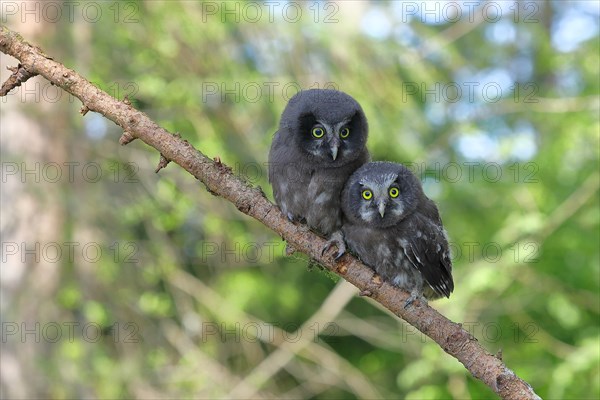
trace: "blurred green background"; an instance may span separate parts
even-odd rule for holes
[[[502,351],[504,361],[545,399],[591,399],[600,397],[599,263],[599,3],[595,1],[515,2],[199,2],[195,1],[105,2],[2,2],[1,21],[107,92],[130,101],[164,127],[179,134],[210,157],[219,157],[241,176],[272,194],[266,178],[267,151],[286,101],[301,88],[336,87],[359,100],[370,122],[369,148],[374,159],[406,162],[422,179],[427,194],[437,202],[453,246],[456,289],[451,298],[431,304],[455,322],[462,322],[489,352]],[[357,296],[356,289],[312,267],[304,255],[284,256],[284,243],[273,232],[205,191],[202,185],[173,163],[155,175],[158,153],[139,141],[119,147],[119,127],[96,113],[78,114],[81,103],[37,76],[0,100],[2,176],[1,386],[3,398],[337,398],[478,399],[496,396],[435,344],[373,302]],[[16,61],[2,54],[0,76],[4,82]]]

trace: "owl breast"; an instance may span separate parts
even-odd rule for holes
[[[420,272],[415,269],[405,255],[403,244],[403,239],[392,230],[388,229],[375,229],[363,226],[359,226],[351,224],[344,224],[343,229],[343,233],[349,248],[353,250],[365,264],[372,268],[385,281],[411,292],[414,288],[423,286],[423,279]]]
[[[341,215],[340,194],[344,183],[343,172],[338,173],[333,169],[319,169],[306,173],[300,173],[290,170],[288,174],[275,180],[273,184],[276,200],[283,212],[292,220],[305,222],[311,228],[327,236],[341,227]]]
[[[306,209],[305,213],[307,225],[323,234],[328,235],[340,228],[342,215],[340,194],[345,182],[341,177],[336,175],[335,170],[331,169],[322,169],[314,172],[311,177],[306,194],[307,197],[304,205]]]

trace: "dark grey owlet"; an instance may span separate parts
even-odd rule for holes
[[[343,233],[349,249],[386,281],[411,293],[406,305],[417,299],[435,299],[444,296],[449,297],[454,288],[451,259],[447,237],[436,204],[424,194],[420,181],[410,170],[403,165],[389,162],[371,162],[356,170],[346,184],[342,194],[342,204],[344,215]]]
[[[275,201],[283,213],[292,221],[304,222],[312,229],[323,235],[331,237],[330,243],[334,242],[338,248],[338,257],[346,250],[340,232],[342,220],[340,197],[344,184],[350,175],[359,167],[370,160],[366,145],[368,130],[367,120],[361,107],[351,96],[340,91],[327,89],[311,89],[298,93],[290,99],[282,114],[279,128],[273,139],[269,155],[269,180],[272,185]]]

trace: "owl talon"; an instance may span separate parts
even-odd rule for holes
[[[346,250],[346,248],[344,244],[337,241],[331,240],[327,242],[327,243],[324,247],[321,254],[323,256],[334,246],[338,248],[338,250],[334,256],[334,260],[336,261],[340,259],[344,254]]]
[[[405,302],[404,309],[406,309],[411,305],[413,304],[415,300],[419,300],[423,305],[427,305],[428,304],[427,300],[422,294],[417,291],[413,291],[412,293],[411,291],[411,295]]]
[[[330,250],[333,245],[334,244],[330,241],[329,240],[323,248],[321,254],[321,256],[324,256],[327,251]]]
[[[332,234],[330,239],[327,242],[322,251],[322,256],[334,246],[336,246],[338,250],[334,257],[335,262],[336,261],[343,256],[346,251],[345,243],[341,231],[337,231]]]

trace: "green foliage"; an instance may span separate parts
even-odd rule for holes
[[[464,18],[433,24],[407,12],[400,2],[330,2],[282,3],[271,11],[260,3],[261,18],[245,2],[151,2],[101,3],[103,17],[91,23],[77,13],[76,23],[45,23],[44,37],[25,37],[111,94],[128,99],[162,126],[182,136],[209,157],[218,157],[243,178],[271,193],[266,174],[267,152],[282,109],[298,88],[335,86],[360,101],[370,122],[369,148],[374,159],[406,162],[423,179],[425,190],[438,204],[453,246],[456,292],[448,299],[431,304],[450,318],[465,325],[491,353],[502,349],[504,361],[544,398],[599,398],[599,311],[600,263],[598,147],[599,143],[598,10],[581,3],[504,3],[502,18]],[[285,256],[285,243],[262,225],[238,212],[234,206],[209,194],[195,179],[173,164],[154,175],[158,153],[137,141],[123,148],[118,145],[119,127],[92,113],[79,117],[79,102],[51,102],[52,114],[36,114],[47,103],[23,106],[29,118],[44,127],[59,151],[33,155],[24,150],[2,150],[3,160],[97,163],[103,174],[96,183],[82,178],[57,183],[47,192],[43,183],[26,187],[40,205],[59,204],[51,210],[62,223],[49,226],[59,242],[80,242],[75,258],[52,264],[54,285],[31,296],[46,278],[42,268],[27,268],[21,291],[10,293],[10,308],[3,308],[4,321],[61,325],[63,336],[58,342],[9,339],[4,343],[25,376],[36,376],[28,397],[160,398],[227,398],[243,378],[274,363],[276,351],[295,352],[251,397],[362,398],[493,398],[493,393],[434,343],[369,300],[355,296],[326,322],[302,325],[337,302],[328,296],[341,284],[310,265],[304,255]],[[594,34],[568,50],[558,50],[566,36],[559,28],[569,17],[595,20]],[[102,250],[97,260],[91,253],[82,256],[81,247],[92,242]],[[66,335],[68,322],[77,322],[72,341]],[[7,24],[16,30],[25,29],[16,17]],[[293,5],[302,9],[302,17],[293,22]]]

